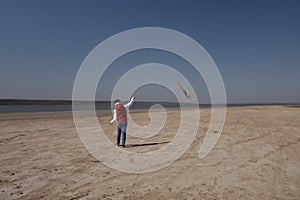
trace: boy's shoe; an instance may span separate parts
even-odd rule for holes
[[[125,148],[125,144],[122,144],[122,147]]]

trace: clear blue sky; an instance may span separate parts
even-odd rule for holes
[[[1,0],[0,5],[0,98],[43,99],[71,99],[73,83],[77,71],[82,61],[93,48],[102,41],[115,34],[132,28],[153,26],[173,29],[186,34],[200,43],[209,53],[216,63],[223,77],[229,103],[288,102],[300,102],[300,2],[295,0],[279,1],[274,0],[254,1],[166,1],[76,1],[72,0],[52,1],[41,0],[31,1]],[[127,71],[130,67],[130,63],[153,61],[172,62],[184,73],[192,79],[196,79],[192,70],[188,70],[184,63],[177,59],[171,59],[170,55],[153,52],[147,57],[148,52],[144,51],[132,56],[128,55],[122,65],[127,62]],[[103,81],[109,88],[119,75],[116,71],[122,62],[121,58],[107,73],[108,80]],[[97,98],[101,100],[109,98],[109,91],[99,87]],[[205,93],[205,86],[199,86],[198,96],[201,101],[206,101]],[[157,92],[153,88],[144,94],[144,98],[148,98],[147,94],[152,96]],[[167,95],[161,97],[168,101]]]

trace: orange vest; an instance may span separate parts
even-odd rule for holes
[[[122,122],[127,121],[127,114],[126,109],[122,103],[119,103],[117,104],[116,105],[117,121],[118,122]]]

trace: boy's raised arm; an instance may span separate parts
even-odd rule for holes
[[[126,108],[130,107],[134,102],[135,98],[134,96],[132,97],[131,97],[130,101],[126,104],[123,106]]]

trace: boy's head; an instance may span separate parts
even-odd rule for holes
[[[119,99],[115,99],[117,100],[114,100],[114,104],[121,102]]]

